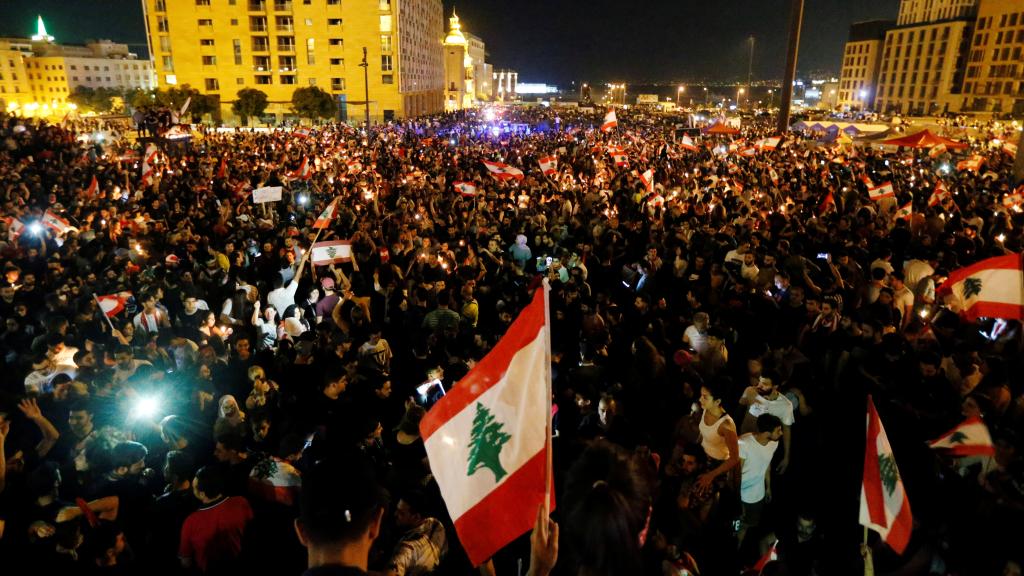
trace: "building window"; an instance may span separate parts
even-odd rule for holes
[[[392,28],[392,16],[388,14],[389,15],[380,15],[380,32],[391,32]]]
[[[312,26],[313,24],[313,19],[309,18],[306,18],[304,21],[306,26]]]
[[[244,85],[245,82],[244,79],[245,78],[239,77],[237,78],[236,79],[236,84],[239,85]]]
[[[308,38],[306,42],[307,62],[308,65],[315,65],[315,38]]]
[[[292,52],[295,50],[295,44],[294,37],[288,36],[282,36],[277,38],[277,51]]]
[[[382,72],[388,72],[393,71],[392,55],[381,55],[381,68]]]
[[[331,78],[331,89],[337,91],[341,91],[345,90],[345,78]]]
[[[267,37],[252,37],[252,51],[265,52],[269,51],[269,42]]]
[[[195,0],[196,7],[197,6],[210,6],[211,3],[210,0]]]
[[[155,0],[154,7],[155,11],[162,12],[166,11],[166,4],[165,0]]]
[[[170,72],[174,70],[173,63],[173,58],[170,56],[163,56],[162,58],[164,71]]]
[[[268,85],[272,83],[272,77],[268,75],[256,75],[255,78],[255,83],[258,85]]]
[[[339,38],[333,38],[329,39],[329,46],[343,47],[343,40]]]
[[[279,56],[279,71],[284,72],[294,72],[296,69],[296,60],[294,56]]]
[[[392,52],[392,36],[387,34],[381,34],[381,48],[382,52]]]
[[[242,54],[241,39],[233,39],[233,45],[234,65],[242,65]]]
[[[203,27],[211,26],[214,24],[213,23],[212,19],[199,19],[198,22],[198,26]]]
[[[275,0],[274,5],[274,11],[292,11],[292,2],[289,0]]]
[[[279,78],[281,79],[281,84],[286,85],[292,85],[296,84],[296,77],[293,75],[283,75]]]
[[[292,16],[277,16],[276,19],[276,32],[294,32],[294,24]]]
[[[341,0],[327,0],[327,5],[339,5],[341,4]]]
[[[327,22],[329,26],[341,26],[343,23],[343,19],[341,18],[328,18]]]
[[[163,33],[169,32],[169,24],[167,16],[158,16],[157,19],[158,28],[158,32],[165,32]]]
[[[254,70],[262,72],[270,70],[270,56],[253,56],[253,64]]]
[[[308,80],[308,84],[311,86],[316,86],[316,79],[314,78],[309,78]]]
[[[344,59],[342,58],[331,58],[330,61],[330,65],[333,66],[344,66]]]
[[[162,52],[171,52],[171,42],[169,36],[160,36],[159,38],[160,48]],[[88,69],[88,67],[85,68]]]
[[[267,32],[267,21],[266,17],[250,17],[250,32]]]
[[[385,74],[387,75],[382,75],[382,84],[393,84],[393,75],[389,74]]]
[[[214,46],[215,44],[214,40],[212,39],[201,39],[200,41],[200,45],[203,46]]]
[[[230,25],[233,26],[237,26],[238,24],[238,19],[234,18],[230,19]]]
[[[216,66],[216,56],[208,55],[204,55],[202,58],[202,64],[205,66]]]

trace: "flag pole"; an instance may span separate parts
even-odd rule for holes
[[[116,329],[115,328],[107,314],[103,311],[102,306],[94,292],[92,295],[102,315],[107,322],[112,332]]]
[[[548,279],[544,277],[542,285],[544,302],[545,328],[544,332],[546,341],[545,352],[544,382],[546,398],[545,403],[547,407],[545,445],[546,454],[545,465],[545,494],[543,503],[544,517],[546,518],[550,515],[551,507],[551,488],[553,480],[552,449],[553,419],[552,393],[551,350],[550,299],[550,284]]]
[[[874,576],[873,559],[871,550],[868,544],[868,527],[864,525],[863,529],[864,537],[863,535],[862,553],[864,564],[864,576]]]

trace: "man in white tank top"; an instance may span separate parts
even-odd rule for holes
[[[779,418],[783,426],[782,430],[783,452],[782,458],[776,470],[779,474],[785,473],[789,463],[791,443],[791,427],[794,422],[794,410],[792,402],[778,390],[778,377],[775,373],[761,376],[757,385],[746,388],[740,400],[740,404],[747,408],[742,425],[741,432],[750,433],[756,432],[756,419],[763,414],[770,414]]]

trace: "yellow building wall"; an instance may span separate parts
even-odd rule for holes
[[[23,52],[0,45],[0,98],[9,111],[13,112],[20,109],[24,105],[34,101],[34,97],[25,67],[25,58]]]
[[[70,91],[67,75],[67,68],[64,58],[59,56],[49,57],[33,57],[26,58],[25,65],[32,91],[34,101],[38,103],[43,110],[43,115],[48,115],[49,111],[62,108],[66,104]]]
[[[158,83],[161,88],[187,84],[205,94],[220,95],[223,118],[233,117],[229,107],[241,88],[254,88],[267,93],[270,105],[265,113],[280,116],[291,114],[291,100],[294,89],[314,85],[348,102],[364,100],[363,69],[358,66],[362,59],[362,47],[367,46],[371,118],[380,122],[386,110],[393,110],[396,117],[404,117],[409,94],[400,93],[398,16],[396,7],[384,0],[294,0],[290,1],[210,0],[209,5],[197,5],[195,0],[145,0],[147,25]],[[387,52],[382,44],[381,15],[391,15],[391,51]],[[384,84],[381,55],[392,55],[392,84]],[[362,120],[365,114],[363,105],[348,104],[346,112],[349,120]],[[292,17],[292,30],[278,29],[277,17]],[[294,38],[293,49],[283,49],[277,40],[283,37]],[[282,70],[282,57],[294,57],[294,70]],[[269,58],[269,69],[259,71],[256,58]],[[252,18],[266,18],[266,31],[260,31]],[[235,40],[240,41],[240,60],[236,59]],[[294,84],[282,84],[282,78],[294,78]],[[172,68],[167,68],[166,55],[172,58]],[[266,39],[266,49],[261,49],[261,37]],[[204,56],[216,58],[204,63]]]

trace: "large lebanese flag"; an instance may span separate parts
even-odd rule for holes
[[[639,174],[639,179],[643,184],[647,192],[653,192],[655,184],[654,179],[654,174],[653,169],[648,168],[645,172]]]
[[[131,292],[121,292],[113,294],[97,296],[96,300],[102,311],[108,318],[112,318],[125,309],[128,299],[132,297]]]
[[[289,174],[289,178],[295,180],[308,180],[311,176],[311,169],[308,157],[304,157],[300,166]]]
[[[614,109],[610,109],[606,114],[602,125],[600,129],[603,132],[609,132],[614,129],[617,125],[617,118]]]
[[[945,282],[939,286],[937,293],[944,296],[945,303],[968,320],[984,317],[1024,320],[1024,267],[1022,267],[1021,254],[1008,254],[981,261],[971,266],[953,271]]]
[[[683,135],[678,144],[682,148],[689,151],[697,151],[697,146],[693,142],[691,138],[687,135]]]
[[[950,454],[956,456],[966,456],[983,455],[994,456],[995,452],[989,431],[981,418],[975,416],[967,419],[956,427],[937,439],[929,442],[930,447],[936,449],[944,449]]]
[[[867,432],[860,507],[860,524],[877,532],[890,548],[899,554],[903,553],[909,541],[913,525],[911,510],[890,444],[870,395],[867,402]]]
[[[938,180],[934,189],[928,201],[928,206],[933,207],[938,205],[947,198],[951,198],[950,192],[942,181]]]
[[[868,192],[871,200],[878,201],[884,198],[894,197],[895,195],[893,186],[890,182],[886,182],[876,187],[869,188]]]
[[[150,143],[147,147],[144,154],[142,166],[142,175],[141,180],[143,187],[148,186],[153,183],[156,170],[155,165],[158,153],[158,149],[154,144]]]
[[[477,193],[477,187],[475,183],[471,181],[456,181],[452,183],[454,187],[463,197],[474,197]]]
[[[329,227],[336,214],[336,208],[338,197],[335,197],[321,213],[314,222],[313,227],[323,229]]]
[[[550,361],[545,288],[539,290],[496,346],[425,415],[420,426],[430,464],[461,542],[474,566],[482,564],[503,547],[532,528],[539,507],[547,498],[551,404],[550,397]]]
[[[551,155],[537,159],[543,174],[546,176],[551,176],[557,172],[557,163],[558,161],[557,156]]]
[[[514,179],[521,180],[524,178],[524,173],[519,169],[503,163],[487,161],[482,161],[486,168],[490,173],[491,175],[500,180]]]

